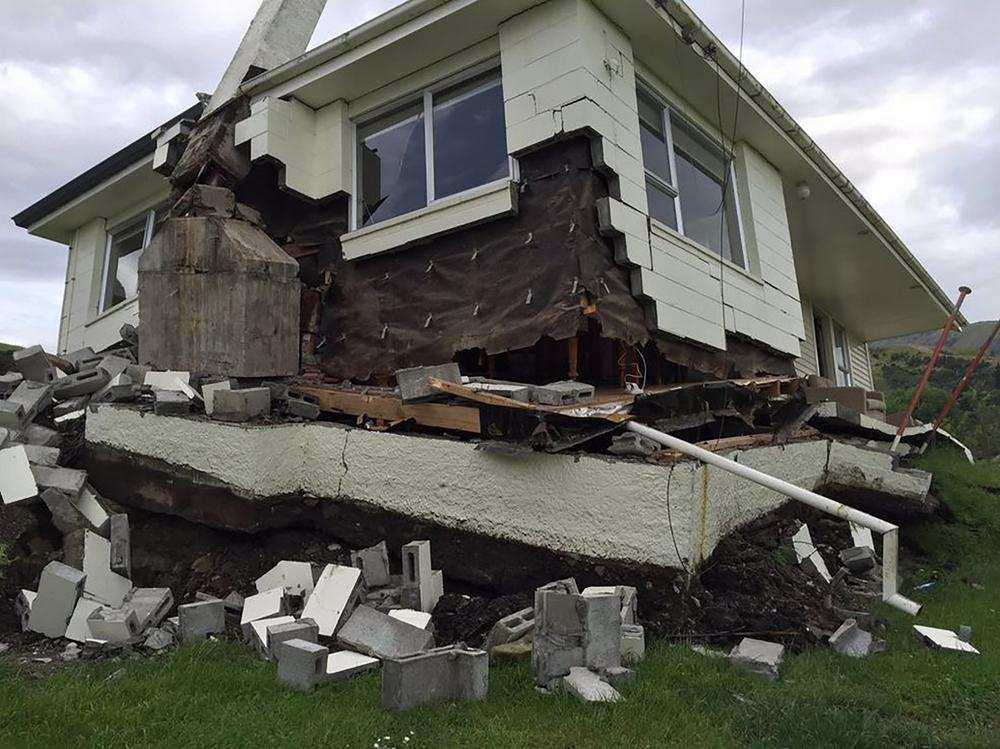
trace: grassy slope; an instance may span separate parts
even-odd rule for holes
[[[272,666],[257,661],[239,645],[211,643],[163,657],[75,668],[49,680],[28,683],[10,668],[0,670],[0,745],[75,746],[79,745],[262,746],[554,746],[775,746],[996,745],[1000,729],[1000,629],[996,626],[1000,584],[1000,498],[976,487],[1000,485],[1000,466],[968,466],[953,453],[938,452],[924,457],[925,467],[935,471],[938,490],[957,516],[954,524],[931,523],[905,531],[905,539],[921,548],[908,573],[910,583],[935,578],[939,583],[927,593],[909,593],[927,604],[918,621],[949,628],[973,624],[973,641],[985,654],[979,658],[929,651],[914,642],[910,632],[911,617],[887,609],[889,652],[866,660],[854,660],[823,650],[788,658],[779,683],[770,684],[732,670],[725,661],[702,657],[681,646],[654,643],[622,705],[584,706],[564,697],[547,697],[533,692],[527,665],[493,668],[488,702],[387,714],[378,709],[379,678],[372,676],[305,695],[287,692],[275,684]]]

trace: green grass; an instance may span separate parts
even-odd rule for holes
[[[997,746],[1000,741],[1000,534],[1000,497],[977,487],[1000,487],[1000,466],[967,466],[951,452],[936,452],[921,462],[936,474],[936,489],[956,515],[954,524],[928,523],[903,531],[920,549],[908,563],[909,582],[936,579],[937,585],[923,593],[904,592],[926,604],[918,620],[887,608],[889,653],[858,661],[822,649],[788,658],[776,685],[736,672],[725,661],[697,655],[683,646],[655,642],[621,705],[585,706],[566,698],[536,694],[526,665],[493,668],[488,701],[389,714],[378,709],[379,676],[326,687],[308,696],[289,692],[275,685],[273,669],[236,644],[209,643],[165,656],[77,667],[45,680],[29,680],[9,667],[0,671],[0,746],[273,746],[400,747],[783,746]],[[971,623],[980,658],[926,650],[914,641],[909,626],[916,621],[949,628]]]

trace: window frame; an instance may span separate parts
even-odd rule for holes
[[[352,170],[353,174],[349,228],[350,232],[374,228],[387,221],[409,215],[446,201],[477,193],[489,185],[519,181],[519,168],[517,160],[508,153],[508,175],[499,179],[439,198],[435,193],[433,109],[435,95],[471,80],[495,72],[502,89],[503,81],[500,57],[493,57],[482,62],[445,77],[428,86],[420,88],[352,118]],[[359,156],[361,145],[358,135],[360,129],[399,110],[421,102],[424,127],[424,146],[426,190],[426,204],[416,209],[365,226],[362,222],[362,182],[363,178]],[[504,126],[506,132],[506,111]]]
[[[817,365],[817,374],[833,382],[838,387],[854,387],[854,369],[852,360],[850,336],[846,327],[841,324],[831,315],[815,307],[813,311]],[[839,332],[843,337],[844,369],[837,363],[837,338]],[[827,365],[827,371],[824,371],[824,360]]]
[[[735,169],[735,158],[731,158],[725,146],[718,138],[681,111],[679,107],[649,83],[637,76],[636,83],[637,95],[643,95],[659,106],[673,185],[668,184],[658,175],[647,168],[640,149],[639,156],[643,163],[647,186],[652,182],[655,189],[672,196],[677,224],[676,230],[650,214],[649,219],[665,230],[681,235],[686,240],[718,260],[748,274],[752,274],[749,251],[744,224],[743,213],[737,187],[737,177]],[[721,153],[728,179],[728,190],[732,196],[732,211],[736,221],[735,231],[739,241],[742,264],[730,259],[685,234],[673,132],[673,117],[677,118],[694,136],[704,141],[704,145]],[[639,128],[643,127],[640,119]]]
[[[145,213],[145,223],[142,247],[137,251],[141,254],[149,246],[155,229],[156,211],[163,206],[158,204],[137,213],[126,219],[122,220],[106,231],[106,236],[101,284],[101,290],[97,314],[102,315],[115,308],[137,298],[137,294],[108,306],[108,287],[111,256],[115,235],[124,228],[135,223],[138,218]]]

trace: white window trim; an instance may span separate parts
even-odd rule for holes
[[[847,328],[841,324],[831,315],[818,308],[813,307],[813,317],[824,322],[827,333],[824,337],[829,339],[824,348],[830,364],[833,370],[833,381],[837,387],[854,387],[854,367],[851,354],[850,335]],[[843,330],[845,347],[846,385],[840,385],[838,376],[841,371],[836,360],[836,328]],[[820,344],[820,336],[816,336],[815,346],[816,350],[816,367],[820,376],[827,377],[821,370]]]
[[[675,153],[672,134],[671,115],[679,118],[709,143],[727,156],[730,152],[722,141],[682,111],[680,107],[651,84],[637,76],[637,88],[656,102],[661,108],[662,125],[665,135],[671,174],[672,185],[665,183],[663,179],[643,166],[647,181],[651,178],[656,185],[673,196],[677,226],[676,230],[651,216],[650,220],[666,231],[679,235],[702,251],[731,268],[741,272],[755,280],[759,280],[752,270],[744,225],[743,211],[738,192],[735,168],[735,158],[727,158],[728,187],[732,197],[743,264],[736,263],[685,235],[678,180]]]
[[[492,183],[472,187],[467,190],[440,198],[436,198],[434,185],[433,104],[434,94],[491,71],[496,71],[500,77],[502,86],[502,73],[499,57],[494,57],[441,79],[434,83],[362,113],[351,119],[352,133],[352,187],[350,203],[349,234],[375,228],[388,221],[405,218],[434,207],[441,202],[473,194]],[[383,116],[404,107],[422,101],[423,106],[425,149],[425,168],[427,204],[410,212],[363,227],[360,220],[361,200],[358,129]],[[520,178],[518,161],[508,154],[508,176],[501,180],[505,182],[518,182]]]
[[[137,216],[142,215],[142,211],[131,217],[119,222],[113,227],[107,230],[102,273],[100,300],[97,316],[93,319],[95,320],[123,306],[138,297],[134,295],[118,303],[111,307],[107,307],[107,292],[112,246],[115,233],[124,226],[132,222]],[[154,228],[156,207],[146,209],[146,224],[144,229],[143,244],[140,252],[144,251],[148,246],[151,240]]]

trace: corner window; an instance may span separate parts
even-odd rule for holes
[[[747,267],[740,229],[733,167],[722,148],[685,119],[642,89],[637,92],[638,100],[642,151],[650,216],[683,234],[704,247],[743,268]]]
[[[510,176],[510,161],[507,151],[503,96],[499,71],[493,71],[450,86],[426,90],[419,95],[419,99],[359,126],[357,132],[358,154],[357,223],[360,229],[429,205],[435,201]]]
[[[138,263],[142,252],[151,240],[156,224],[163,216],[163,208],[158,215],[157,209],[151,209],[121,224],[109,233],[106,246],[100,311],[102,312],[137,295],[138,271]]]

